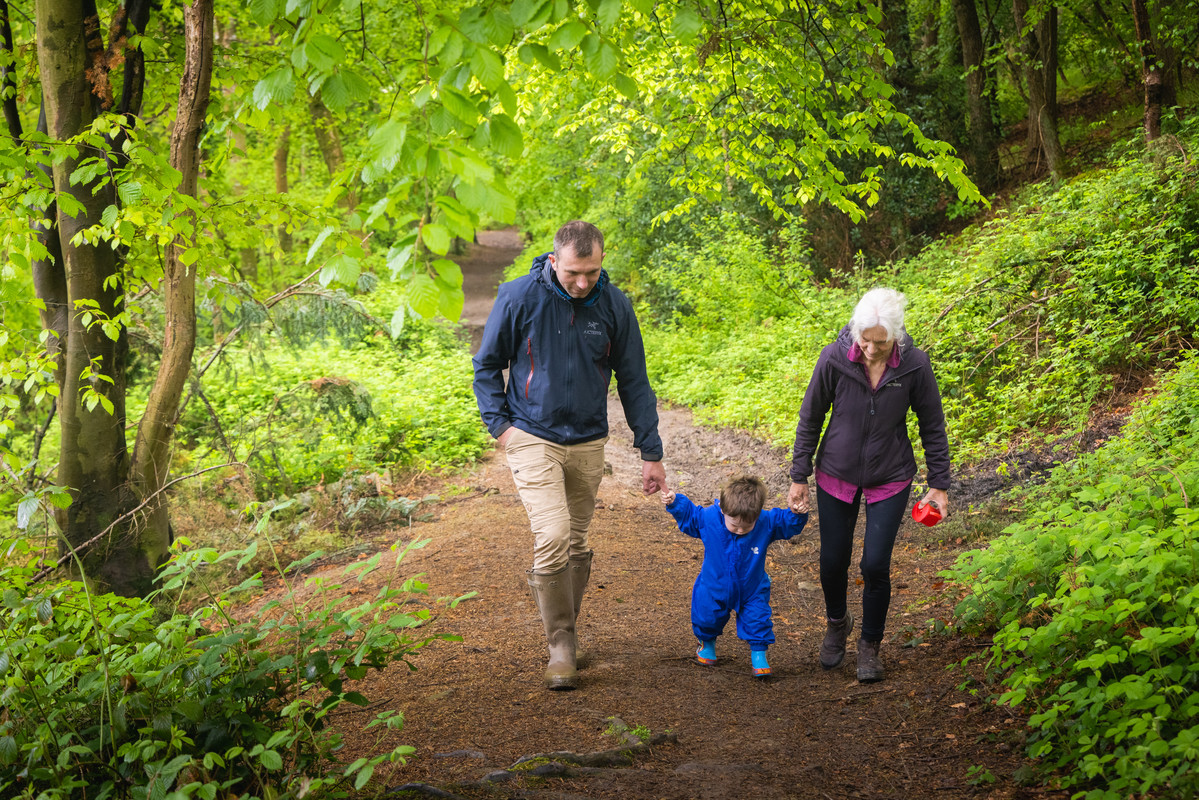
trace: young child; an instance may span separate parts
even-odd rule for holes
[[[664,488],[661,493],[663,502],[683,533],[702,540],[704,547],[704,559],[693,589],[691,612],[693,630],[700,642],[696,657],[702,665],[716,664],[715,640],[723,631],[731,613],[736,611],[737,636],[750,644],[753,676],[764,677],[772,673],[766,655],[768,646],[775,641],[770,609],[770,580],[765,571],[765,559],[769,543],[800,534],[809,515],[798,513],[795,504],[788,510],[775,508],[763,512],[767,489],[762,481],[755,477],[741,476],[733,479],[723,488],[719,501],[709,507],[697,507],[685,496]]]

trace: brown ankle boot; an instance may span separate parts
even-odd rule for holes
[[[858,641],[857,672],[857,677],[860,683],[870,683],[881,681],[884,676],[884,668],[880,656],[881,641],[868,641],[863,638]]]
[[[841,620],[835,621],[828,619],[826,633],[820,648],[820,665],[827,670],[834,669],[841,664],[845,655],[847,639],[853,627],[854,620],[848,611]]]
[[[552,690],[570,690],[577,687],[577,679],[575,649],[575,616],[568,566],[555,573],[544,575],[529,572],[527,579],[542,618],[549,651],[549,661],[544,678],[545,687]]]

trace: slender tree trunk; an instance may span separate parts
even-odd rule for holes
[[[195,240],[195,215],[190,215],[191,233],[178,235],[167,248],[164,269],[165,332],[162,357],[138,430],[133,459],[133,476],[138,494],[147,505],[147,523],[142,531],[141,550],[155,566],[166,557],[170,542],[167,503],[163,490],[167,482],[176,415],[191,366],[196,339],[195,262],[185,263],[184,257]],[[180,194],[195,198],[197,194],[200,157],[199,140],[209,102],[211,84],[214,19],[212,0],[193,0],[184,10],[185,34],[185,64],[180,86],[176,117],[170,140],[170,165],[181,173]]]
[[[1037,164],[1043,155],[1048,170],[1055,180],[1060,180],[1062,156],[1057,126],[1058,113],[1056,84],[1057,62],[1057,7],[1049,4],[1044,10],[1042,16],[1034,25],[1028,22],[1029,0],[1013,0],[1013,14],[1023,50],[1024,74],[1028,90],[1028,162]]]
[[[15,140],[20,140],[24,134],[17,103],[15,71],[8,61],[0,61],[0,94],[2,110],[9,135]],[[0,47],[10,58],[15,54],[7,0],[0,0]]]
[[[998,144],[999,139],[994,120],[994,113],[988,92],[989,69],[986,63],[986,50],[980,25],[975,0],[952,0],[962,49],[963,65],[966,71],[967,97],[967,107],[972,157],[976,173],[975,182],[984,193],[991,191],[998,185],[999,171]]]
[[[285,194],[289,191],[288,172],[288,164],[290,149],[290,137],[291,131],[290,126],[285,126],[277,141],[274,157],[275,190],[279,194]],[[290,253],[293,247],[292,234],[288,231],[288,227],[285,223],[280,229],[278,234],[280,247],[285,253]]]
[[[132,503],[127,483],[129,460],[124,434],[126,337],[123,329],[114,341],[97,325],[86,325],[79,302],[95,303],[92,312],[114,318],[122,308],[117,256],[106,243],[88,244],[74,239],[78,232],[99,222],[104,209],[117,201],[113,185],[72,184],[70,177],[82,159],[102,155],[82,147],[77,156],[64,159],[52,166],[55,191],[72,197],[80,206],[75,216],[58,209],[57,228],[67,299],[60,408],[61,446],[58,481],[72,492],[72,502],[61,520],[67,547],[79,548],[113,526]],[[87,0],[39,0],[35,3],[39,69],[48,134],[53,141],[65,141],[87,130],[93,119],[92,94],[96,81],[88,76],[94,31],[85,27]],[[80,552],[85,573],[108,587],[126,591],[148,581],[152,567],[144,557],[117,555],[127,547],[121,536],[129,530],[119,527],[99,546],[91,546]],[[86,401],[99,395],[112,407]]]
[[[1160,68],[1153,37],[1149,13],[1145,0],[1132,0],[1131,5],[1141,64],[1141,71],[1144,88],[1144,112],[1143,123],[1146,141],[1151,142],[1160,137],[1164,87],[1163,70]]]
[[[335,120],[318,94],[310,99],[310,111],[314,126],[314,131],[321,154],[331,177],[334,177],[344,164],[345,158],[342,144]],[[358,204],[355,191],[347,189],[344,201],[347,211],[352,213]]]

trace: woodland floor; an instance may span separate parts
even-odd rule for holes
[[[881,683],[860,686],[855,678],[855,635],[843,666],[824,672],[816,661],[825,621],[818,581],[815,516],[802,537],[772,545],[769,558],[777,643],[769,652],[775,675],[764,681],[750,677],[748,647],[736,638],[732,623],[718,642],[719,664],[709,668],[696,663],[689,619],[690,590],[702,557],[702,544],[679,533],[657,497],[641,496],[639,460],[618,402],[610,404],[609,474],[601,485],[591,536],[595,564],[580,619],[580,638],[595,656],[574,692],[548,692],[540,685],[546,652],[540,622],[524,579],[532,554],[528,522],[502,455],[492,455],[455,482],[472,488],[435,505],[430,520],[377,534],[380,550],[395,540],[430,539],[429,545],[406,556],[401,574],[425,573],[432,597],[479,595],[437,615],[435,630],[463,637],[461,642],[436,641],[414,655],[415,672],[398,667],[367,677],[360,689],[373,703],[368,710],[338,713],[337,721],[349,738],[345,761],[402,743],[416,747],[414,757],[380,777],[392,789],[416,783],[466,798],[1022,798],[1067,796],[1022,784],[1024,721],[987,701],[979,666],[956,667],[963,658],[984,654],[986,641],[929,635],[930,620],[950,618],[953,601],[937,574],[971,544],[943,539],[952,528],[904,522],[893,565],[894,596],[883,651],[888,677]],[[727,476],[747,470],[767,480],[773,506],[784,503],[788,454],[739,432],[696,427],[686,409],[662,407],[660,413],[669,482],[698,502],[709,502]],[[481,326],[500,271],[518,253],[516,234],[509,231],[470,247],[461,262],[467,278],[467,325]],[[638,726],[659,738],[622,765],[605,759],[596,767],[555,767],[556,758],[535,761],[533,770],[502,772],[524,756],[562,751],[585,754],[625,747],[631,740],[620,731]],[[384,709],[402,710],[406,721],[402,731],[362,730],[357,724]],[[955,488],[957,510],[966,514],[969,487]],[[860,601],[851,590],[851,611],[860,617]]]

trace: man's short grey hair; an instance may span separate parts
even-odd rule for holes
[[[860,300],[854,310],[850,323],[850,331],[856,341],[864,331],[874,327],[881,326],[887,331],[888,341],[897,341],[905,331],[904,322],[904,313],[907,302],[905,295],[893,289],[880,287],[869,290]]]
[[[556,257],[561,257],[562,251],[568,248],[572,250],[575,256],[582,258],[590,257],[595,250],[602,254],[604,246],[604,236],[597,226],[588,222],[580,220],[576,220],[567,223],[560,228],[554,237],[553,248]]]

